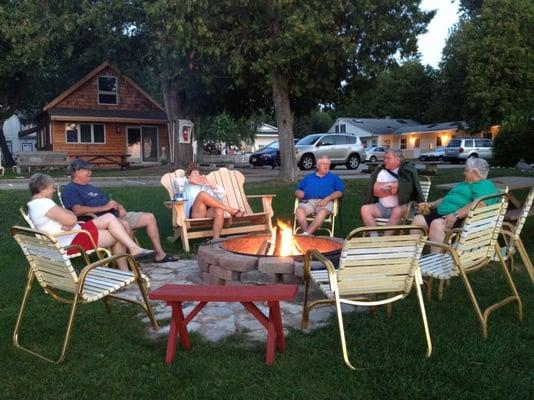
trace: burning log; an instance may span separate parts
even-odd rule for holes
[[[275,235],[274,233],[275,240],[275,244],[273,254],[276,256],[281,256],[282,254],[282,248],[283,244],[282,239],[282,228],[281,230],[279,226],[275,227]]]

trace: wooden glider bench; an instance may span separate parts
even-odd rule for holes
[[[69,163],[69,158],[67,153],[50,151],[33,151],[31,152],[21,152],[16,154],[15,160],[16,164],[13,168],[13,172],[20,175],[25,168],[29,173],[32,168],[45,169],[49,169],[55,167],[66,167]]]
[[[165,363],[170,364],[174,361],[176,350],[176,340],[178,335],[183,348],[187,350],[191,349],[192,345],[187,329],[187,325],[204,307],[209,302],[239,302],[267,329],[266,364],[272,365],[275,354],[275,345],[281,353],[285,350],[285,341],[282,323],[279,301],[286,301],[293,300],[297,292],[297,285],[284,284],[272,285],[254,285],[232,286],[206,285],[188,285],[166,284],[150,293],[149,299],[166,301],[172,309],[172,314],[166,352]],[[182,302],[195,301],[199,302],[189,314],[184,318]],[[253,302],[267,302],[269,309],[269,314],[267,317]]]

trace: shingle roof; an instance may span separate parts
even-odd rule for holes
[[[456,129],[460,126],[465,130],[468,126],[465,121],[455,121],[451,122],[434,123],[425,125],[417,125],[402,127],[399,128],[393,133],[398,134],[425,132],[442,131],[447,130]]]
[[[167,120],[166,112],[156,111],[148,111],[126,110],[103,110],[83,109],[53,108],[48,111],[51,116],[78,117],[85,117],[106,118],[110,119],[114,118],[119,119],[131,119],[154,120]]]
[[[418,125],[418,122],[410,119],[402,119],[384,118],[380,119],[366,118],[339,118],[343,121],[349,123],[373,134],[390,134],[395,132],[398,128],[408,126]]]

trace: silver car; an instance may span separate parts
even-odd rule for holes
[[[298,141],[295,146],[296,150],[296,158],[299,168],[303,170],[310,170],[314,168],[316,161],[322,156],[328,156],[331,161],[331,169],[338,165],[346,165],[347,169],[357,169],[361,161],[365,160],[365,153],[359,137],[349,134],[338,134],[322,133],[320,134],[314,134],[306,136]]]
[[[384,160],[384,156],[386,152],[389,148],[388,147],[384,147],[372,146],[374,147],[366,148],[365,150],[366,156],[365,161],[367,162],[374,163],[378,161],[382,161]]]
[[[491,139],[477,138],[453,138],[448,144],[445,150],[444,160],[454,162],[464,161],[470,157],[479,157],[488,160],[492,159],[492,152],[493,144]]]

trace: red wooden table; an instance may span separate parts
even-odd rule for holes
[[[285,341],[280,310],[279,301],[283,300],[287,301],[293,300],[297,292],[297,285],[254,285],[232,286],[206,285],[188,285],[166,284],[151,292],[149,296],[151,300],[162,300],[172,307],[172,315],[165,359],[166,363],[170,364],[174,361],[176,350],[176,340],[178,335],[183,348],[189,350],[192,346],[187,329],[187,325],[202,309],[209,302],[239,302],[267,329],[266,364],[272,365],[275,353],[275,346],[281,352],[285,350]],[[199,302],[189,314],[184,318],[182,303],[186,301],[195,301]],[[267,302],[269,309],[269,314],[267,317],[253,302]]]

